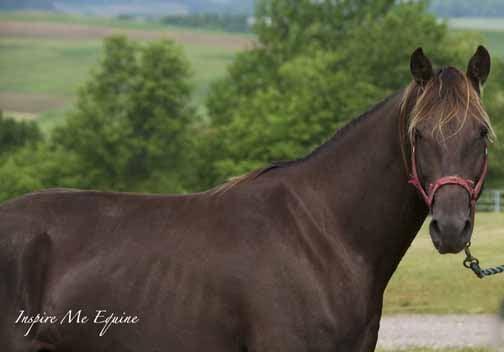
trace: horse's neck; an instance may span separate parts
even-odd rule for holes
[[[346,244],[349,249],[372,266],[377,279],[382,279],[384,287],[417,233],[427,214],[427,210],[412,186],[408,184],[408,177],[405,168],[399,135],[400,105],[400,94],[392,97],[368,113],[362,120],[331,140],[303,163],[299,178],[310,199],[318,199],[323,203],[324,214],[319,214],[319,220],[324,223],[324,228]]]

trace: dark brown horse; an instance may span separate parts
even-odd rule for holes
[[[364,114],[307,157],[257,171],[215,190],[187,196],[162,196],[58,190],[35,193],[7,202],[0,207],[0,345],[2,351],[102,351],[180,352],[190,351],[373,351],[376,345],[384,290],[431,208],[432,213],[431,234],[434,243],[441,253],[461,251],[472,235],[474,205],[484,176],[487,138],[493,133],[478,93],[489,74],[490,60],[487,50],[480,47],[470,62],[466,75],[451,66],[435,72],[420,48],[412,56],[413,83]],[[125,320],[103,332],[107,315],[118,314]],[[32,326],[30,317],[39,314],[48,319]],[[411,173],[420,193],[409,183]]]

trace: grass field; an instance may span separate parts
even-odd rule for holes
[[[494,351],[489,349],[475,348],[452,349],[429,349],[419,348],[421,349],[400,350],[385,350],[379,349],[375,352],[491,352]]]
[[[494,351],[489,349],[475,348],[452,349],[429,349],[419,348],[421,349],[400,350],[383,350],[379,349],[375,352],[491,352]]]
[[[384,309],[385,314],[404,313],[496,313],[500,303],[504,298],[504,274],[480,280],[471,272],[462,266],[464,254],[452,255],[440,255],[435,251],[427,231],[427,226],[424,226],[414,243],[404,258],[386,291]],[[482,267],[504,264],[504,213],[477,213],[472,249],[473,255],[479,258]]]
[[[201,107],[210,83],[224,75],[227,66],[232,60],[237,51],[241,50],[251,42],[251,36],[176,29],[170,29],[164,26],[150,23],[140,23],[90,17],[37,13],[0,13],[0,91],[0,108],[12,116],[35,116],[46,131],[64,119],[65,114],[71,107],[79,88],[89,76],[90,69],[99,61],[102,45],[102,39],[110,34],[121,33],[139,41],[163,38],[172,38],[182,46],[193,70],[194,104]]]
[[[42,39],[0,38],[0,95],[0,109],[21,113],[41,114],[41,122],[47,122],[53,119],[52,124],[62,119],[63,114],[71,105],[79,88],[89,76],[90,69],[98,62],[103,42],[96,40],[84,40],[80,41],[66,40]],[[227,49],[186,44],[184,50],[191,63],[193,70],[194,100],[195,105],[201,105],[210,83],[224,74],[226,66],[232,61],[235,51]]]

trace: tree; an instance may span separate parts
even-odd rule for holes
[[[14,150],[29,144],[35,144],[42,139],[42,135],[38,126],[35,122],[27,121],[17,121],[13,119],[4,117],[2,112],[0,109],[0,157],[12,152]]]
[[[211,119],[206,144],[202,142],[202,149],[216,152],[209,156],[211,164],[207,173],[210,182],[215,183],[275,160],[290,159],[301,156],[324,141],[339,127],[388,95],[406,85],[411,79],[409,69],[409,56],[416,47],[423,46],[438,65],[451,64],[463,68],[482,38],[465,34],[463,38],[449,34],[446,26],[426,12],[426,2],[369,1],[303,1],[273,0],[260,3],[257,30],[260,43],[255,49],[237,56],[226,77],[212,87],[207,104]],[[497,97],[504,88],[503,83],[495,78],[489,84],[485,96],[490,114],[503,111],[502,100]],[[494,74],[502,69],[502,62],[494,60]],[[491,178],[497,178],[495,171]]]
[[[396,0],[345,0],[341,1],[307,0],[292,1],[288,0],[258,0],[256,12],[257,22],[254,29],[263,48],[280,61],[289,60],[302,51],[306,52],[313,49],[334,50],[338,49],[342,41],[353,27],[362,23],[367,17],[371,16],[376,20],[382,18],[395,4]]]
[[[105,41],[103,59],[80,91],[76,108],[67,118],[65,124],[55,129],[48,140],[41,139],[38,130],[32,131],[33,125],[0,118],[0,136],[4,146],[2,150],[7,150],[0,166],[0,199],[4,200],[25,193],[44,188],[62,187],[125,191],[168,192],[178,192],[187,190],[187,185],[192,179],[194,158],[191,147],[196,115],[191,105],[191,92],[189,64],[179,47],[170,41],[151,42],[144,46],[129,41],[123,37],[113,37]]]
[[[114,37],[106,40],[102,63],[79,93],[76,111],[69,117],[64,125],[55,130],[52,140],[53,145],[74,154],[82,175],[79,186],[106,190],[153,191],[184,191],[184,171],[187,167],[185,160],[187,152],[184,147],[194,114],[190,104],[189,64],[179,48],[172,41],[160,41],[141,46],[131,42],[123,37]]]
[[[37,143],[28,144],[11,152],[2,159],[0,165],[0,202],[26,193],[47,188],[64,187],[74,188],[79,186],[81,178],[79,165],[75,155],[59,148],[50,147],[46,141],[41,141]]]
[[[180,15],[170,15],[163,17],[160,21],[165,24],[175,26],[198,28],[216,30],[220,30],[228,32],[249,32],[249,26],[248,22],[249,16],[245,15],[237,15],[225,13],[202,13],[204,14]]]

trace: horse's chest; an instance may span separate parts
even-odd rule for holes
[[[314,305],[310,308],[315,312],[319,311],[319,315],[310,316],[305,320],[306,332],[306,338],[313,350],[319,351],[334,350],[334,347],[348,346],[357,343],[364,330],[368,329],[369,322],[378,314],[377,310],[370,306],[368,302],[364,302],[359,299],[355,299],[355,301],[344,305],[336,304],[330,311],[326,311]]]

